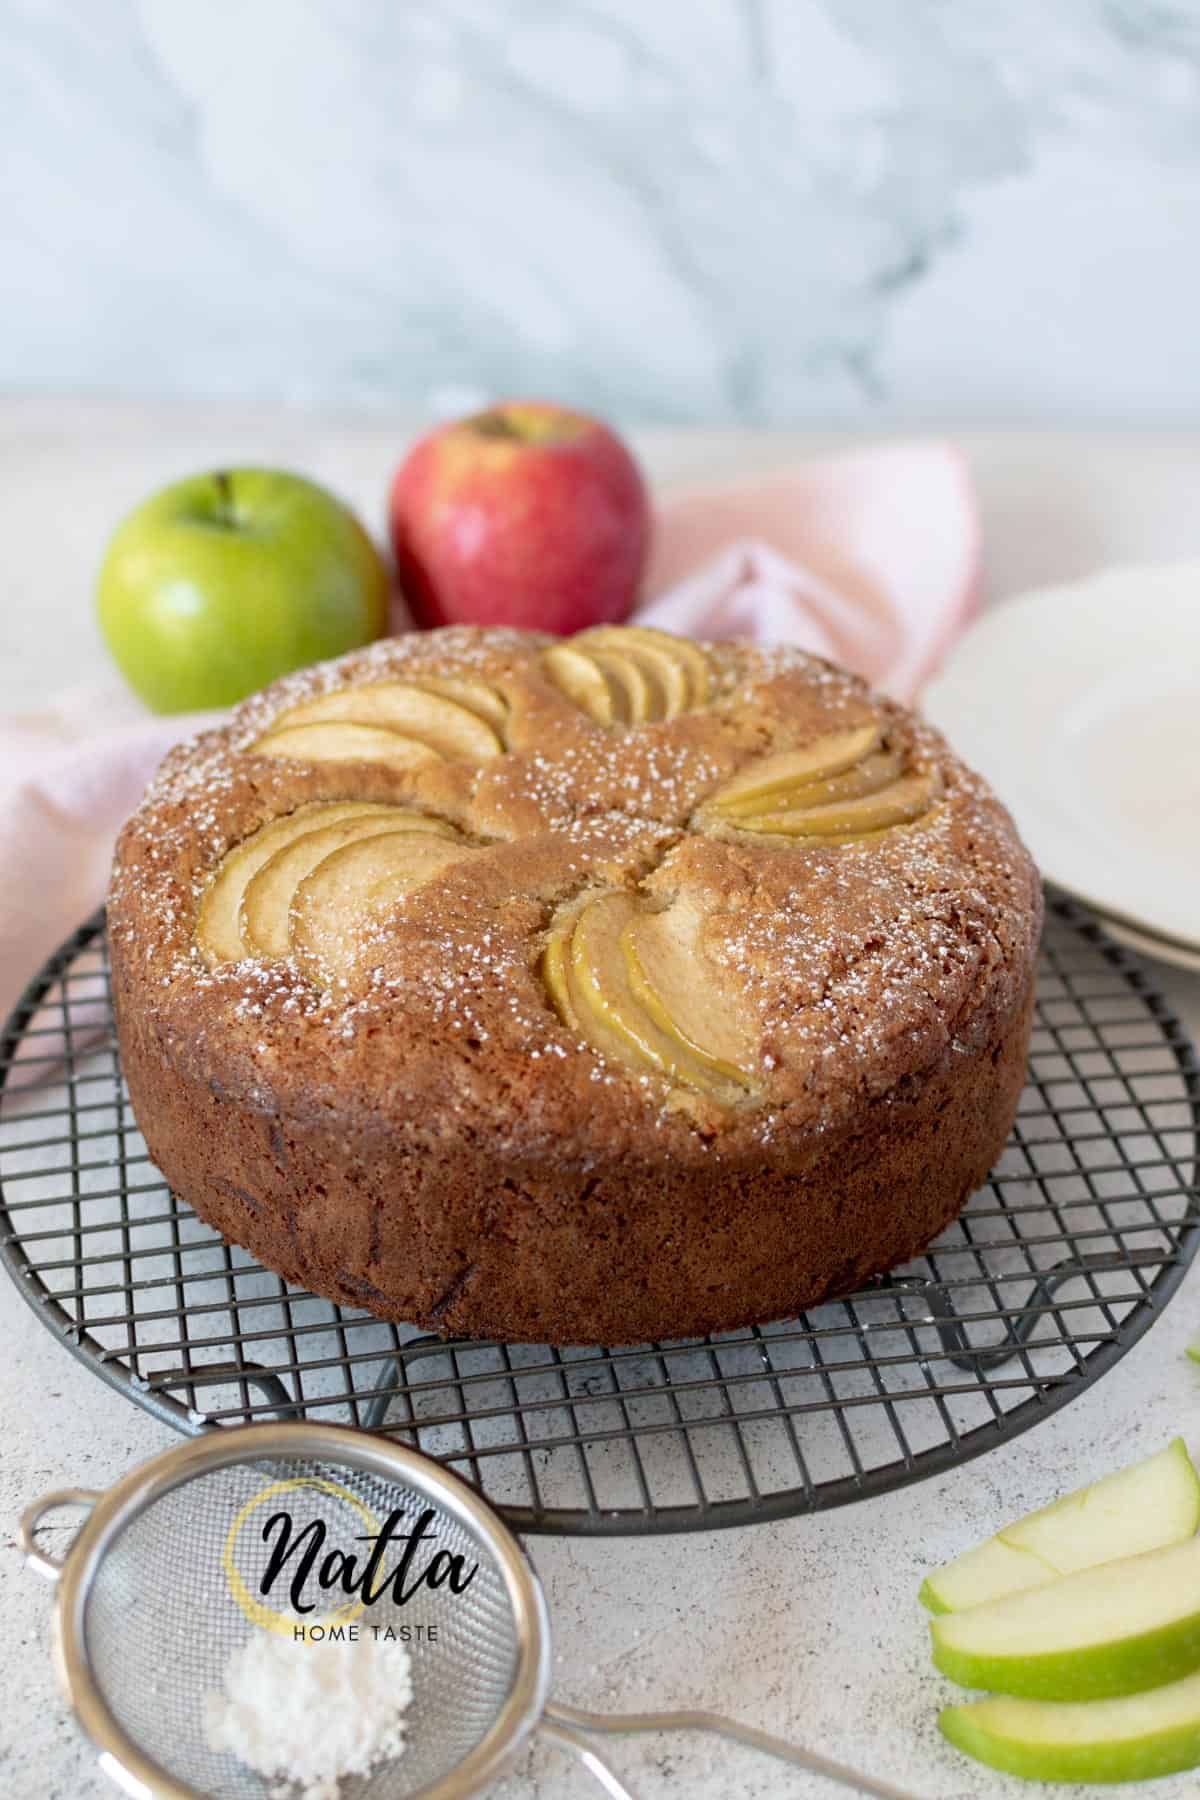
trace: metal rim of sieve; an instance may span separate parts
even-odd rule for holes
[[[180,1783],[144,1752],[118,1722],[104,1698],[87,1648],[85,1617],[89,1594],[104,1558],[128,1526],[165,1495],[201,1475],[245,1462],[302,1458],[347,1466],[403,1485],[429,1499],[475,1535],[496,1561],[512,1611],[517,1658],[511,1689],[481,1741],[445,1776],[406,1795],[406,1800],[466,1800],[503,1775],[543,1719],[550,1679],[549,1621],[541,1585],[519,1542],[493,1508],[458,1477],[417,1450],[340,1424],[285,1422],[210,1432],[160,1453],[103,1492],[69,1487],[46,1494],[24,1511],[17,1539],[29,1565],[55,1583],[55,1659],[65,1692],[84,1731],[97,1747],[103,1773],[138,1800],[210,1800],[202,1791]],[[37,1526],[51,1510],[74,1505],[90,1509],[61,1562],[37,1545]]]
[[[516,1658],[511,1687],[488,1729],[473,1749],[433,1781],[404,1793],[403,1800],[470,1800],[508,1771],[536,1732],[576,1759],[613,1800],[635,1800],[621,1778],[589,1741],[589,1734],[628,1735],[673,1730],[712,1733],[879,1800],[913,1800],[906,1791],[760,1729],[706,1710],[604,1714],[549,1700],[551,1630],[542,1587],[519,1541],[487,1500],[425,1453],[355,1428],[294,1421],[214,1430],[161,1453],[103,1492],[73,1487],[50,1491],[27,1508],[18,1523],[18,1544],[30,1566],[55,1583],[55,1657],[62,1685],[84,1731],[98,1748],[101,1771],[136,1800],[211,1800],[211,1796],[174,1778],[123,1729],[104,1697],[88,1652],[85,1618],[89,1595],[105,1557],[130,1525],[167,1494],[202,1475],[238,1465],[297,1460],[351,1468],[403,1486],[440,1508],[477,1539],[497,1566],[511,1610]],[[87,1508],[87,1515],[61,1562],[38,1547],[37,1530],[47,1514],[66,1505]]]

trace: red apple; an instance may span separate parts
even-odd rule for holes
[[[623,621],[634,605],[647,554],[650,527],[648,497],[638,467],[622,441],[598,419],[547,403],[513,400],[435,429],[417,443],[395,475],[390,498],[391,535],[401,583],[417,623],[428,626],[456,623],[526,627],[567,635],[593,624]]]

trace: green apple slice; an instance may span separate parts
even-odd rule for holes
[[[714,1003],[711,985],[697,978],[701,916],[681,902],[665,911],[652,914],[635,914],[619,934],[631,992],[655,1024],[673,1043],[722,1079],[745,1087],[752,1078],[743,1065],[747,1047],[726,1007]]]
[[[962,1685],[1035,1698],[1057,1700],[1100,1699],[1138,1692],[1184,1676],[1200,1667],[1200,1537],[1079,1571],[1046,1584],[932,1619],[933,1662],[945,1674]]]
[[[252,954],[270,957],[284,957],[289,953],[288,912],[296,888],[331,852],[360,838],[403,829],[443,836],[454,835],[444,822],[398,808],[380,808],[376,814],[347,818],[304,834],[278,849],[249,880],[243,894],[240,917],[242,939]]]
[[[543,665],[556,686],[577,706],[597,723],[610,724],[618,718],[619,698],[613,684],[593,659],[570,643],[561,643],[552,646],[543,653]]]
[[[358,957],[360,930],[373,914],[383,910],[472,853],[472,846],[450,835],[444,840],[434,834],[411,829],[406,828],[353,840],[334,850],[315,866],[293,892],[288,915],[289,946],[304,974],[318,985],[331,987],[346,978]]]
[[[761,812],[774,806],[777,797],[809,782],[828,778],[852,767],[877,748],[883,729],[878,721],[823,735],[802,749],[778,753],[758,760],[713,795],[709,805],[721,815]]]
[[[256,954],[253,948],[242,936],[240,916],[244,893],[250,881],[277,852],[300,837],[342,820],[379,814],[390,815],[397,809],[382,804],[365,802],[315,802],[269,822],[227,854],[206,887],[199,907],[196,930],[196,944],[211,966]]]
[[[1012,1548],[996,1536],[965,1553],[924,1580],[917,1596],[922,1604],[935,1615],[961,1611],[973,1606],[1055,1580],[1060,1572],[1030,1553]],[[1097,1560],[1114,1560],[1111,1555]]]
[[[352,722],[331,721],[274,730],[252,745],[252,753],[267,757],[284,757],[303,762],[341,761],[375,761],[411,768],[442,759],[433,746],[393,730]]]
[[[1200,1672],[1147,1692],[1114,1699],[1065,1704],[1000,1696],[942,1710],[938,1726],[951,1743],[974,1758],[998,1770],[1041,1781],[1107,1783],[1147,1780],[1200,1765]]]
[[[1030,1550],[1053,1561],[1057,1572],[1070,1573],[1108,1559],[1102,1547],[1116,1542],[1116,1521],[1120,1518],[1121,1550],[1106,1553],[1131,1556],[1192,1537],[1200,1526],[1200,1480],[1182,1437],[1177,1437],[1163,1450],[1123,1470],[1119,1470],[1006,1527],[998,1534],[1004,1543],[1019,1550]]]
[[[1073,1492],[1007,1526],[993,1538],[933,1572],[923,1583],[919,1598],[934,1613],[958,1611],[1008,1594],[1048,1583],[1059,1576],[1192,1538],[1200,1526],[1200,1481],[1182,1438],[1177,1438],[1161,1452]]]
[[[803,838],[835,839],[846,841],[913,821],[927,811],[938,790],[937,776],[931,772],[903,778],[877,793],[824,805],[736,817],[731,822],[747,832]]]
[[[502,753],[503,745],[493,728],[475,712],[446,696],[408,682],[385,682],[352,686],[326,693],[281,715],[270,735],[304,726],[334,722],[345,722],[393,730],[426,744],[446,759],[488,760]]]

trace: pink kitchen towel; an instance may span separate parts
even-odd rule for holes
[[[965,459],[948,443],[920,442],[884,446],[814,461],[766,479],[694,491],[665,499],[658,510],[647,592],[653,596],[637,613],[638,621],[694,636],[790,643],[848,665],[900,700],[912,700],[978,607],[980,523]],[[46,957],[103,899],[114,837],[170,745],[215,721],[215,715],[152,716],[114,683],[69,693],[37,713],[0,721],[0,1019]]]
[[[715,638],[742,636],[766,642],[790,642],[849,667],[901,702],[912,702],[977,609],[980,601],[980,524],[973,484],[965,457],[948,443],[916,442],[882,446],[809,462],[791,471],[743,483],[689,491],[665,502],[658,513],[647,590],[656,597],[639,611],[639,621],[687,635]]]

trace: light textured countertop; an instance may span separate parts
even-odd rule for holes
[[[952,1691],[929,1667],[925,1622],[914,1598],[922,1574],[1010,1518],[1097,1474],[1151,1452],[1180,1430],[1200,1451],[1199,1376],[1182,1351],[1200,1328],[1200,1272],[1195,1273],[1149,1335],[1104,1379],[1052,1420],[953,1473],[830,1514],[720,1533],[646,1540],[532,1540],[555,1630],[555,1686],[562,1699],[613,1709],[709,1705],[797,1739],[931,1800],[1037,1792],[965,1762],[939,1740],[934,1714]],[[383,483],[403,433],[283,414],[26,401],[0,405],[0,491],[4,496],[4,580],[0,707],[30,706],[62,685],[104,671],[89,617],[88,590],[100,544],[117,511],[172,474],[230,456],[290,461],[328,480],[377,520]],[[0,1292],[0,1783],[14,1800],[109,1794],[58,1695],[46,1649],[50,1593],[21,1563],[10,1536],[18,1511],[35,1494],[63,1483],[102,1487],[173,1437],[70,1359],[13,1294]],[[1194,438],[1062,435],[968,435],[984,501],[991,588],[999,598],[1027,582],[1080,575],[1104,561],[1200,555],[1200,444]],[[717,1743],[677,1736],[609,1743],[610,1753],[642,1800],[827,1795],[827,1784]],[[645,436],[640,443],[653,472],[666,481],[775,465],[835,439],[718,432]],[[551,1750],[540,1750],[503,1788],[504,1800],[572,1800],[598,1790]],[[1155,966],[1154,973],[1195,1034],[1200,1027],[1200,980]],[[1177,1777],[1150,1790],[1164,1800],[1195,1794],[1195,1776]]]

